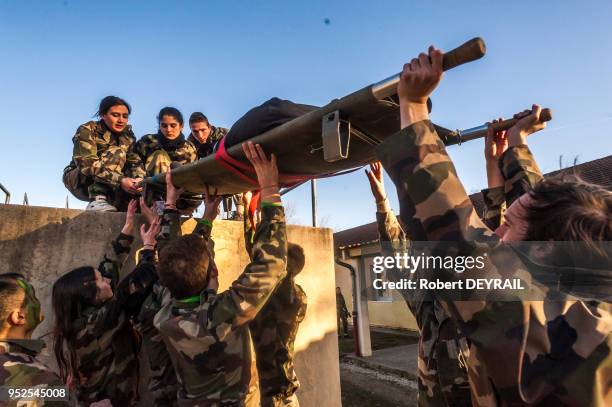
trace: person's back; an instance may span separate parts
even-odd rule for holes
[[[180,386],[178,397],[179,405],[244,405],[249,385],[251,370],[250,337],[248,325],[255,317],[286,273],[287,245],[285,220],[278,189],[278,174],[275,158],[268,162],[262,150],[249,143],[251,153],[245,152],[255,167],[260,185],[266,186],[262,192],[262,199],[265,203],[262,212],[262,220],[256,234],[253,249],[253,260],[225,293],[217,293],[216,268],[205,239],[196,234],[181,237],[166,244],[160,255],[159,270],[160,282],[171,292],[172,300],[164,305],[155,318],[154,323],[161,333],[170,353]],[[174,195],[169,188],[167,196]]]
[[[589,282],[594,289],[582,296],[566,283],[579,282],[593,270],[562,262],[568,258],[554,244],[571,241],[596,247],[599,242],[604,244],[612,238],[612,193],[601,187],[578,182],[539,181],[525,194],[525,186],[539,171],[526,142],[526,136],[544,127],[540,119],[540,108],[535,104],[531,112],[508,131],[508,149],[502,156],[500,166],[508,208],[504,214],[505,221],[495,232],[489,229],[477,215],[440,138],[429,120],[426,101],[442,76],[442,53],[431,46],[429,56],[422,54],[404,67],[398,87],[402,129],[376,147],[376,153],[396,186],[401,209],[401,218],[415,242],[435,242],[436,254],[449,254],[455,261],[470,256],[477,262],[481,255],[482,265],[458,270],[453,267],[435,267],[436,278],[453,283],[463,283],[473,276],[493,282],[519,280],[526,288],[483,287],[454,290],[436,290],[431,293],[471,342],[468,366],[473,405],[493,406],[522,405],[563,406],[607,406],[612,402],[610,388],[612,365],[612,316],[610,308],[610,266]],[[524,241],[529,241],[528,253],[518,250]],[[554,279],[547,284],[537,279],[543,276]],[[580,264],[586,259],[574,257]]]

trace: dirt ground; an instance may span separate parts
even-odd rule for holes
[[[415,381],[353,364],[341,355],[354,352],[355,345],[354,338],[339,338],[339,347],[341,356],[340,367],[342,407],[408,407],[417,406],[417,385]],[[385,332],[371,331],[372,349],[377,350],[398,346],[409,345],[418,342],[417,338]]]
[[[343,407],[410,407],[417,406],[417,383],[411,380],[391,375],[383,374],[374,370],[368,369],[341,361],[340,369],[341,383],[341,398]]]

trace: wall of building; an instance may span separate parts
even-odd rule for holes
[[[396,290],[391,290],[392,300],[380,301],[375,301],[369,295],[368,300],[368,310],[370,325],[373,326],[412,330],[418,330],[415,318],[408,308],[401,294]],[[350,312],[352,312],[353,307],[352,290],[352,282],[349,270],[336,264],[335,268],[336,286],[340,287]],[[359,273],[367,272],[362,269],[360,257],[365,254],[370,255],[375,254],[379,250],[377,245],[368,245],[361,248],[353,249],[346,251],[346,255],[351,256],[342,260],[352,265]],[[372,281],[368,272],[365,279],[366,283],[370,288]]]
[[[17,272],[24,274],[32,281],[46,316],[45,321],[34,331],[34,337],[44,337],[50,350],[51,342],[51,328],[54,318],[51,308],[51,286],[59,276],[73,268],[84,265],[98,265],[110,241],[120,230],[125,218],[125,214],[109,213],[93,213],[76,210],[8,205],[0,205],[0,273]],[[289,226],[288,231],[289,240],[303,246],[306,254],[306,266],[296,280],[308,294],[308,307],[305,320],[300,326],[296,342],[296,369],[301,385],[298,395],[302,406],[340,406],[340,390],[336,318],[335,313],[335,287],[332,234],[330,229],[316,229],[307,227]],[[220,271],[220,289],[224,290],[242,271],[248,262],[242,235],[242,222],[217,221],[213,230],[213,237],[215,241],[216,261]],[[140,244],[137,240],[125,270],[132,270],[134,253]],[[195,221],[184,222],[183,229],[186,233],[194,227]],[[54,364],[52,357],[48,353],[47,362]]]

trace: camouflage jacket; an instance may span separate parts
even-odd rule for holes
[[[255,351],[260,391],[262,398],[287,398],[294,394],[300,384],[294,369],[294,345],[300,323],[304,320],[307,306],[307,297],[302,287],[295,283],[294,277],[301,271],[295,263],[288,259],[287,266],[287,276],[282,280],[265,305],[249,325]],[[247,216],[244,216],[244,227],[245,245],[250,258],[254,233]]]
[[[145,173],[142,162],[134,150],[135,137],[129,124],[122,133],[116,134],[110,131],[101,119],[100,121],[91,121],[79,126],[73,138],[73,157],[71,165],[75,166],[86,176],[91,176],[96,180],[110,185],[117,186],[123,176],[138,178],[144,177]],[[111,147],[119,147],[125,157],[125,163],[120,171],[106,167],[100,159]]]
[[[98,269],[103,276],[111,279],[114,297],[100,305],[87,307],[83,312],[82,316],[73,322],[73,329],[77,332],[74,346],[79,362],[79,372],[80,378],[77,388],[77,396],[80,402],[88,403],[109,398],[113,405],[129,406],[134,404],[137,398],[138,372],[138,353],[140,341],[132,326],[131,320],[139,311],[141,305],[150,292],[157,279],[155,267],[155,252],[151,250],[142,250],[140,260],[136,268],[119,282],[120,271],[129,253],[133,237],[121,234],[112,243],[112,249],[104,258]]]
[[[471,406],[471,400],[466,362],[469,355],[469,343],[465,335],[461,334],[456,325],[439,302],[427,299],[422,291],[415,291],[399,290],[415,318],[419,329],[418,361],[417,359],[418,399],[419,406]],[[404,231],[393,212],[390,210],[386,212],[377,212],[376,215],[382,256],[393,256],[407,251],[409,244]],[[404,278],[413,279],[416,275],[392,268],[386,270],[388,280],[393,281],[400,281]]]
[[[164,304],[171,303],[170,292],[157,281],[150,294],[142,305],[138,318],[138,328],[143,338],[143,351],[147,358],[151,374],[148,389],[154,399],[154,405],[158,406],[175,404],[178,387],[176,375],[169,353],[160,332],[154,325],[154,318]],[[158,247],[159,253],[169,241],[181,235],[180,222],[180,216],[177,211],[165,209],[162,219],[162,228],[158,237]],[[211,253],[214,253],[214,246],[210,237],[212,230],[211,224],[199,221],[193,233],[197,233],[210,242]]]
[[[0,340],[0,386],[12,388],[33,388],[64,387],[65,385],[59,376],[37,358],[39,354],[45,345],[43,340],[26,339]],[[31,400],[30,402],[23,400],[14,399],[10,402],[5,402],[4,406],[21,406],[25,407],[44,406],[69,406],[68,402],[54,401]]]
[[[592,301],[587,302],[566,293],[553,301],[531,300],[515,292],[486,290],[463,290],[464,301],[456,301],[447,290],[437,290],[433,293],[441,302],[447,312],[471,342],[468,368],[473,404],[481,406],[516,405],[595,406],[610,405],[609,385],[612,369],[612,318],[609,305]],[[469,256],[491,252],[484,263],[483,276],[519,278],[530,286],[529,295],[540,291],[540,298],[546,298],[546,288],[534,282],[529,263],[508,245],[500,243],[499,238],[478,218],[442,142],[429,121],[422,121],[409,126],[386,140],[377,147],[376,153],[396,186],[401,208],[401,217],[414,241],[445,242],[455,255]],[[527,146],[517,146],[509,149],[502,157],[502,169],[505,181],[506,201],[511,201],[522,194],[522,182],[534,174],[537,167]],[[467,278],[465,274],[442,268],[436,271],[445,281],[457,281]]]
[[[197,160],[197,154],[196,149],[190,141],[186,140],[183,134],[174,140],[168,140],[159,132],[157,133],[144,135],[136,144],[135,149],[143,163],[147,163],[147,158],[151,156],[155,151],[163,150],[167,153],[171,161],[184,165],[193,162]]]
[[[204,143],[199,142],[191,133],[188,138],[188,139],[195,147],[197,151],[197,155],[198,159],[203,158],[213,153],[215,144],[219,141],[226,136],[229,130],[226,128],[211,126],[211,132],[207,139]]]
[[[525,187],[533,187],[542,177],[541,172],[526,145],[525,148],[516,148],[509,150],[504,159],[499,160],[498,164],[502,174],[505,178],[504,186],[491,188],[487,188],[481,191],[485,205],[484,222],[491,230],[497,229],[504,221],[504,214],[507,207],[508,207],[525,192]]]
[[[220,405],[242,406],[249,387],[251,368],[250,339],[248,325],[264,305],[286,272],[287,244],[283,207],[267,207],[263,209],[262,223],[255,236],[253,251],[253,260],[228,290],[219,294],[212,290],[204,290],[196,302],[173,299],[171,303],[165,304],[155,317],[154,323],[161,333],[170,353],[181,387],[178,395],[179,405],[215,406]]]

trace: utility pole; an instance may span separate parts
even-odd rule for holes
[[[311,182],[311,191],[312,213],[312,225],[313,227],[317,227],[317,207],[316,209],[317,204],[316,202],[317,198],[316,183],[316,179],[312,179]]]

